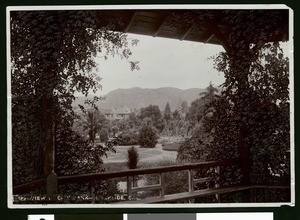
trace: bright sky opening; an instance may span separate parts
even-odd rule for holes
[[[119,88],[130,88],[134,87],[149,88],[174,87],[182,89],[197,88],[206,88],[211,81],[214,86],[220,86],[225,80],[223,74],[214,69],[213,64],[213,59],[208,59],[224,50],[222,46],[188,41],[180,41],[180,40],[146,36],[138,35],[128,34],[129,38],[139,39],[138,45],[130,48],[132,52],[131,60],[135,61],[139,61],[140,70],[131,71],[128,62],[117,57],[111,57],[107,60],[96,58],[99,65],[99,74],[102,79],[101,84],[103,88],[96,94],[104,95],[113,90]]]

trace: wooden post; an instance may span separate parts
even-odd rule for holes
[[[265,156],[264,161],[265,159],[264,164],[264,183],[262,183],[268,186],[270,183],[270,177],[271,177],[269,169],[269,163],[268,163],[270,160],[268,156]],[[270,200],[270,196],[269,189],[267,186],[264,190],[265,198],[265,202],[268,202]]]
[[[245,126],[243,123],[240,127],[239,134],[239,146],[241,165],[242,183],[242,184],[247,185],[251,184],[250,183],[250,152],[248,144],[246,141],[246,131]],[[244,197],[244,199],[242,199],[246,202],[250,202],[250,196],[251,198],[249,190],[247,191],[245,191],[243,195]]]
[[[248,82],[248,75],[250,68],[251,63],[246,60],[238,55],[241,49],[235,45],[231,45],[227,36],[223,35],[223,34],[220,30],[217,25],[210,22],[205,22],[204,24],[213,35],[218,39],[225,50],[227,54],[231,59],[235,61],[235,63],[232,68],[232,72],[239,73],[237,74],[241,77],[238,81],[238,92],[237,90],[238,95],[245,93],[245,89],[249,87]],[[245,125],[242,121],[239,132],[239,147],[241,162],[241,167],[243,178],[243,184],[250,184],[250,157],[249,147],[246,141],[247,135]],[[243,44],[246,44],[245,48],[249,48],[250,43],[244,40]],[[240,75],[243,73],[243,76]],[[248,55],[251,56],[251,54]]]
[[[257,201],[257,190],[258,189],[254,188],[250,191],[250,202],[254,202],[255,204]]]
[[[55,162],[54,156],[55,154],[55,150],[54,146],[55,142],[55,130],[53,112],[54,104],[54,100],[53,95],[45,94],[41,101],[42,118],[41,127],[41,132],[43,144],[43,169],[44,177],[47,178],[47,176],[54,172]]]
[[[41,135],[42,139],[41,146],[43,154],[42,153],[43,175],[46,184],[45,186],[47,195],[52,195],[57,193],[57,177],[54,170],[55,168],[55,127],[53,111],[54,111],[54,99],[53,94],[44,94],[41,100],[41,109],[42,113],[41,124]]]
[[[46,179],[46,187],[47,195],[53,195],[57,193],[57,176],[54,172],[49,175],[48,176]]]
[[[194,183],[193,170],[188,170],[188,178],[189,192],[193,192],[194,190]]]
[[[128,198],[131,197],[132,193],[132,189],[131,191],[132,187],[132,183],[131,178],[130,176],[127,176],[127,194]]]
[[[95,204],[96,200],[95,187],[95,181],[91,181],[90,183],[91,189],[91,196],[92,200],[91,203],[94,204]]]
[[[193,192],[194,190],[194,179],[193,170],[191,169],[192,170],[188,170],[188,184],[189,192]],[[190,203],[194,203],[195,199],[189,199],[188,202]]]
[[[160,192],[160,196],[164,196],[165,194],[165,184],[164,173],[159,173],[159,182],[161,186],[161,188],[159,192]]]
[[[216,174],[215,179],[215,188],[219,188],[220,186],[219,182],[220,178],[220,166],[216,166],[214,170],[215,170],[215,176]],[[215,194],[216,200],[219,204],[220,202],[220,196],[219,194]]]
[[[128,199],[136,199],[137,195],[137,193],[136,192],[132,192],[132,190],[135,186],[135,176],[129,177],[131,176],[127,176],[127,193]],[[137,182],[136,185],[137,187]]]
[[[242,178],[243,184],[249,184],[250,182],[250,154],[249,147],[246,141],[246,135],[245,126],[244,124],[240,126],[239,137],[239,148],[240,153],[241,165]]]

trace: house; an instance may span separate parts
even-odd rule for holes
[[[125,119],[129,118],[129,113],[130,115],[131,111],[127,106],[121,106],[123,107],[112,109],[113,110],[105,109],[100,111],[109,119],[112,120],[118,120]]]

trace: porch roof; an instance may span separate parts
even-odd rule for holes
[[[231,33],[231,28],[224,16],[227,10],[100,10],[99,13],[99,23],[101,26],[113,23],[113,30],[122,32],[146,35],[156,37],[162,37],[169,38],[213,44],[222,45],[222,43],[213,33],[215,32],[211,29],[217,28],[222,35],[226,37]],[[269,41],[288,41],[288,28],[289,10],[278,10],[282,18],[282,22],[277,24],[281,30],[273,39],[269,39]],[[206,12],[211,11],[215,14],[214,18],[207,18],[200,21],[198,16],[202,13],[208,13]],[[173,19],[175,17],[182,19],[184,21],[181,23]],[[239,10],[234,10],[237,14]],[[269,19],[267,17],[261,19]],[[185,16],[189,14],[190,17]]]

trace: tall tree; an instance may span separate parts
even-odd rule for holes
[[[214,85],[210,82],[208,87],[204,90],[206,91],[200,93],[199,95],[201,96],[209,102],[213,99],[214,99],[217,92],[219,92],[219,90],[213,86]]]
[[[111,54],[120,56],[129,62],[131,69],[138,69],[137,63],[128,60],[131,53],[128,46],[136,44],[136,41],[129,42],[125,34],[117,32],[110,31],[111,27],[100,27],[97,22],[98,16],[97,11],[11,11],[10,16],[11,26],[11,54],[12,70],[11,74],[12,108],[12,119],[13,155],[14,171],[23,170],[13,174],[16,179],[15,184],[46,176],[54,170],[54,149],[56,144],[56,151],[64,151],[59,147],[66,137],[58,134],[64,130],[59,128],[67,126],[72,126],[72,122],[75,116],[71,104],[75,98],[74,93],[79,92],[85,95],[100,88],[100,78],[95,73],[97,65],[94,59],[97,53]],[[21,158],[28,158],[29,162],[23,162]],[[41,167],[41,171],[33,172],[37,167]],[[24,148],[29,149],[25,153]]]
[[[141,119],[144,120],[150,120],[155,128],[161,132],[164,128],[165,125],[164,124],[162,119],[162,115],[160,110],[158,106],[154,105],[150,105],[144,108],[141,108],[140,115]]]
[[[181,109],[184,114],[186,114],[188,111],[188,105],[187,100],[186,102],[185,100],[181,102]]]
[[[164,118],[167,122],[170,121],[171,117],[171,109],[169,103],[167,103],[164,110]]]
[[[103,115],[98,111],[94,109],[89,109],[85,114],[82,123],[83,129],[86,131],[88,131],[89,139],[90,141],[95,142],[95,138],[97,133],[100,133],[101,129],[107,127],[108,123],[108,122],[104,115]],[[101,140],[101,137],[100,138]]]
[[[220,98],[215,93],[219,91],[210,83],[208,87],[205,90],[205,91],[199,94],[201,97],[192,102],[189,112],[188,117],[190,125],[189,130],[193,130],[191,135],[184,143],[180,148],[178,152],[178,159],[181,160],[188,161],[195,160],[206,161],[209,154],[210,149],[210,145],[213,139],[214,126],[211,125],[212,118],[215,112],[215,102]]]
[[[192,102],[187,115],[187,119],[189,120],[191,128],[189,129],[191,129],[201,121],[203,117],[207,112],[208,107],[213,100],[219,95],[215,94],[218,92],[218,89],[216,88],[210,83],[208,87],[206,88],[204,92],[202,92],[198,95],[201,97],[197,99]]]
[[[262,120],[266,126],[273,119],[263,116],[262,111],[269,115],[279,116],[279,112],[284,109],[277,111],[275,106],[266,100],[260,99],[259,91],[254,89],[253,83],[250,79],[255,72],[253,68],[260,58],[266,58],[271,57],[263,53],[270,50],[272,58],[281,59],[284,57],[276,56],[272,51],[270,43],[274,42],[277,46],[279,41],[286,39],[285,34],[288,33],[288,22],[289,10],[208,10],[202,11],[187,12],[179,16],[174,15],[173,24],[184,28],[190,24],[196,24],[201,22],[211,32],[224,48],[225,52],[216,57],[216,68],[224,73],[225,81],[222,94],[224,97],[222,106],[231,106],[229,111],[223,108],[220,112],[231,114],[235,116],[237,120],[222,122],[223,127],[232,125],[235,129],[230,129],[236,139],[232,145],[222,144],[221,135],[217,136],[220,144],[218,149],[222,149],[227,152],[236,152],[243,162],[241,168],[244,182],[249,184],[250,178],[250,169],[254,169],[258,166],[249,155],[258,153],[255,149],[251,136],[256,133],[258,137],[265,133],[265,128],[254,126],[254,121],[260,125]],[[282,80],[285,89],[288,82],[286,77],[281,78],[273,78],[276,83]],[[227,33],[219,29],[218,22],[221,22],[229,28]],[[280,121],[281,127],[287,129],[286,121]],[[228,137],[227,129],[223,129],[223,135]],[[263,87],[268,85],[266,81],[261,81]],[[288,143],[282,148],[284,149],[289,148]],[[268,65],[268,69],[279,66],[275,65],[272,67]],[[264,138],[260,137],[259,142],[263,142]],[[288,94],[286,88],[282,94]],[[227,150],[228,146],[232,146],[232,150]],[[265,73],[261,69],[257,72]],[[253,79],[257,82],[261,82],[259,80]],[[288,107],[288,102],[284,104]],[[276,150],[271,152],[276,154]],[[269,59],[264,59],[268,62]],[[285,119],[289,117],[284,116]]]
[[[289,102],[289,77],[288,58],[284,56],[283,52],[278,43],[266,43],[259,54],[259,58],[251,63],[250,70],[247,82],[249,87],[243,91],[245,94],[233,95],[238,91],[232,91],[227,86],[222,99],[217,104],[218,116],[215,123],[217,125],[215,144],[218,146],[228,143],[233,143],[229,136],[225,137],[224,130],[228,130],[233,133],[240,134],[241,122],[247,134],[247,143],[251,148],[250,156],[251,156],[252,171],[259,172],[263,172],[262,168],[268,166],[276,173],[280,173],[280,164],[286,164],[290,161],[284,161],[284,156],[290,148],[289,139],[290,135]],[[238,148],[239,143],[237,139],[231,146],[236,146],[231,151],[239,155]],[[227,58],[223,57],[219,62],[227,62]],[[227,115],[231,122],[221,115]],[[225,154],[219,149],[220,156]],[[228,82],[234,83],[231,78]],[[240,100],[240,95],[245,98]]]

